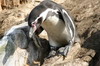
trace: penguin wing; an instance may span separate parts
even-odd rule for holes
[[[68,29],[69,33],[70,33],[71,39],[70,41],[74,41],[75,35],[75,25],[72,19],[66,10],[62,9],[61,11],[60,9],[60,12],[64,21],[65,24],[67,29]]]

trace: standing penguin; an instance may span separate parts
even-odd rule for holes
[[[66,10],[60,5],[52,1],[44,1],[42,2],[37,6],[33,9],[29,15],[28,22],[29,27],[30,25],[30,31],[29,33],[30,37],[31,37],[33,33],[42,27],[45,31],[46,29],[47,35],[48,33],[49,42],[51,46],[51,47],[55,48],[59,48],[60,47],[65,46],[65,48],[63,52],[63,54],[65,57],[74,43],[75,41],[76,43],[78,38],[77,35],[75,25],[72,19]]]

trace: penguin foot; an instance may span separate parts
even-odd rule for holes
[[[53,48],[50,52],[48,57],[46,58],[50,58],[53,57],[57,55],[59,55],[63,56],[63,58],[64,60],[67,55],[70,49],[70,46],[68,45],[64,47],[60,47],[58,50],[57,47],[55,51]]]
[[[57,50],[57,54],[60,55],[64,56],[64,51],[65,47],[62,47]]]
[[[50,58],[56,56],[57,52],[55,50],[51,50],[47,58]]]
[[[67,55],[70,49],[70,46],[65,46],[65,48],[63,52],[64,52],[64,56],[68,56]]]
[[[69,51],[69,46],[67,46],[59,48],[57,52],[58,52],[58,55],[62,55],[62,56],[66,57]]]

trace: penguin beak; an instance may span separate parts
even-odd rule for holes
[[[35,23],[31,25],[33,26],[31,28],[30,26],[29,37],[32,38],[33,34],[37,29],[38,27],[39,29],[40,24]]]

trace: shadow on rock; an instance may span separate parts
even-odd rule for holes
[[[41,66],[43,64],[45,57],[47,57],[50,51],[50,47],[48,41],[45,39],[43,39],[39,38],[41,43],[41,46],[43,47],[37,47],[34,43],[33,41],[29,41],[31,42],[29,43],[27,51],[29,52],[27,63],[27,64],[31,66],[36,65]]]
[[[87,49],[92,49],[95,50],[96,53],[96,55],[94,56],[90,62],[89,62],[89,66],[95,66],[96,62],[99,60],[99,56],[100,56],[100,30],[99,31],[98,30],[96,32],[93,30],[93,31],[91,31],[88,29],[84,34],[85,36],[84,38],[86,38],[86,40],[84,42],[82,47],[87,48]],[[88,38],[86,38],[87,36]],[[90,31],[90,32],[89,31]],[[88,33],[89,33],[89,34]]]
[[[49,42],[45,39],[41,38],[38,36],[34,34],[34,37],[32,38],[38,39],[36,41],[31,38],[29,38],[29,30],[30,29],[26,30],[28,28],[24,29],[26,28],[22,29],[27,37],[28,43],[27,47],[26,48],[26,49],[28,53],[27,64],[30,66],[35,66],[33,65],[40,66],[43,64],[44,60],[48,55],[50,51],[50,47]],[[41,46],[38,46],[39,45]]]
[[[10,41],[8,41],[8,43],[6,47],[5,48],[5,53],[6,51],[3,61],[3,66],[5,64],[10,56],[13,55],[13,54],[15,50],[15,46],[14,46],[12,41],[11,40],[11,38],[7,38],[10,39]]]

